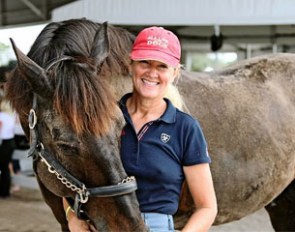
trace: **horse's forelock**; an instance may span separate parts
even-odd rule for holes
[[[95,72],[89,68],[84,67],[74,62],[66,66],[66,73],[62,72],[55,77],[55,82],[54,105],[59,114],[63,117],[65,121],[71,122],[74,130],[80,134],[84,132],[87,132],[98,135],[102,135],[107,134],[113,121],[118,115],[118,109],[116,101],[107,84],[103,79],[97,76]]]

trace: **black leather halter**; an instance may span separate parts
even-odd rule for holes
[[[40,160],[46,164],[49,172],[56,175],[57,179],[61,181],[61,183],[74,192],[76,192],[75,199],[68,199],[68,201],[72,207],[78,217],[82,219],[88,219],[87,215],[84,212],[81,208],[82,204],[86,203],[89,197],[109,197],[122,195],[130,193],[136,190],[137,186],[136,181],[134,177],[127,177],[117,184],[115,185],[88,188],[84,183],[80,181],[76,178],[62,166],[58,160],[51,153],[47,151],[42,142],[38,133],[37,122],[38,122],[35,110],[36,110],[37,106],[37,97],[34,93],[32,109],[30,111],[28,119],[29,123],[31,141],[28,156],[33,156],[33,162],[35,163]]]

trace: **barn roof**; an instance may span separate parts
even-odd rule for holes
[[[47,22],[51,20],[51,14],[52,10],[56,8],[75,1],[76,0],[0,0],[0,28],[13,27],[19,27],[22,25],[35,24],[39,24]]]

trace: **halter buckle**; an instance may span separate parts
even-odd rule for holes
[[[29,122],[29,127],[31,130],[34,129],[35,125],[36,127],[37,122],[37,118],[36,113],[34,109],[30,109],[28,120]]]

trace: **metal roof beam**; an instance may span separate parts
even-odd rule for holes
[[[46,15],[37,7],[31,2],[28,0],[21,0],[28,8],[38,16],[43,19],[46,19]]]
[[[6,25],[6,13],[5,15],[6,9],[6,0],[1,0],[0,3],[0,25]]]

